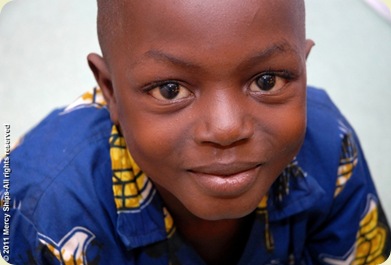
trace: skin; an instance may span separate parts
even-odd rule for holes
[[[313,45],[313,41],[305,40],[302,1],[271,0],[219,1],[200,0],[194,1],[150,0],[146,1],[121,1],[121,6],[112,25],[101,26],[100,39],[104,58],[94,53],[88,56],[89,64],[107,101],[112,121],[119,125],[134,159],[154,183],[174,218],[178,230],[209,264],[235,264],[239,259],[248,235],[252,213],[277,177],[298,152],[303,141],[306,125],[306,70],[305,61]],[[111,33],[109,43],[105,37],[108,33],[107,29],[115,26],[115,34]]]

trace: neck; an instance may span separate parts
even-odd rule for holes
[[[207,264],[225,265],[238,263],[243,252],[251,229],[251,218],[249,216],[244,218],[229,220],[209,221],[201,219],[183,223],[176,223],[178,231],[193,247]]]
[[[194,215],[185,208],[179,201],[173,202],[173,198],[171,194],[165,194],[164,190],[161,194],[174,220],[177,231],[183,237],[185,241],[189,243],[207,264],[220,265],[226,265],[237,264],[243,252],[252,227],[253,215],[237,219],[219,220],[205,220]]]

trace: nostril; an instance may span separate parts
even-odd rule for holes
[[[246,121],[246,119],[243,119],[239,121],[234,121],[224,126],[220,126],[223,124],[213,124],[209,125],[205,124],[198,129],[195,135],[196,141],[201,144],[209,144],[221,148],[227,148],[242,144],[243,144],[251,139],[254,133],[254,124],[250,121]]]
[[[204,96],[202,100],[202,107],[199,107],[202,111],[196,123],[195,137],[197,142],[202,143],[206,143],[221,147],[227,147],[242,143],[253,136],[256,119],[254,117],[253,108],[249,108],[249,104],[253,102],[248,100],[247,94],[243,94],[241,90],[231,84],[226,85],[221,85],[217,88],[207,90],[209,96]]]

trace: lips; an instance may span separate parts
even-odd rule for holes
[[[257,178],[262,164],[251,162],[235,162],[237,163],[223,164],[219,163],[206,165],[206,166],[195,167],[188,171],[192,176],[195,182],[203,191],[209,195],[217,197],[237,197],[249,190],[250,190]]]

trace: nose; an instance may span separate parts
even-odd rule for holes
[[[210,144],[225,148],[244,142],[252,137],[254,133],[254,124],[246,100],[240,97],[246,97],[243,95],[237,96],[222,92],[209,98],[203,105],[195,135],[196,141],[202,144]]]

